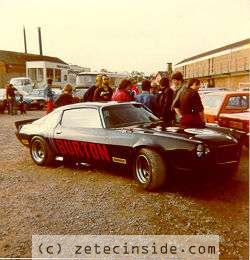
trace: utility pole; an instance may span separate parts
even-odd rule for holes
[[[41,27],[38,27],[38,32],[39,46],[40,55],[42,56],[43,55],[42,48],[42,44],[41,31]]]
[[[27,48],[26,35],[25,28],[23,25],[23,29],[24,43],[25,52],[27,55]]]

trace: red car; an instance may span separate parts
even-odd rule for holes
[[[202,103],[203,103],[206,122],[213,123],[217,123],[219,118],[220,114],[224,113],[228,114],[246,112],[249,108],[249,92],[245,91],[244,92],[236,91],[222,91],[218,92],[210,93],[202,95]]]
[[[249,145],[249,127],[250,111],[245,112],[230,114],[225,114],[227,113],[220,114],[218,121],[218,124],[223,127],[232,128],[238,130],[244,131],[246,133],[246,137],[244,141],[244,145],[245,143],[248,147]]]

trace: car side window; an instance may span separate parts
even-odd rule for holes
[[[58,112],[56,112],[54,113],[50,115],[49,114],[46,120],[46,125],[52,126],[56,126],[54,125],[59,121],[58,118],[60,113]]]
[[[249,101],[247,96],[231,96],[228,101],[227,106],[226,104],[226,109],[228,106],[228,108],[232,107],[246,109],[249,107]]]
[[[204,95],[204,97],[202,99],[203,106],[211,108],[215,108],[220,106],[223,101],[223,96],[219,95]]]
[[[73,109],[65,110],[62,117],[61,124],[64,127],[73,127],[92,128],[102,128],[102,126],[100,116],[98,110],[95,108],[75,108],[77,109]]]

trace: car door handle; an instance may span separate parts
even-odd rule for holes
[[[57,134],[61,134],[63,132],[60,130],[56,130],[55,133]]]

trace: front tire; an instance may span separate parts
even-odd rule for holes
[[[134,164],[134,175],[139,184],[145,189],[152,191],[160,188],[163,187],[166,182],[167,178],[167,171],[165,163],[163,160],[162,156],[157,152],[156,151],[145,148],[143,148],[137,153]]]
[[[30,152],[32,160],[38,165],[41,166],[47,166],[52,165],[55,161],[55,156],[54,154],[47,143],[42,137],[37,136],[32,138],[30,145]]]

